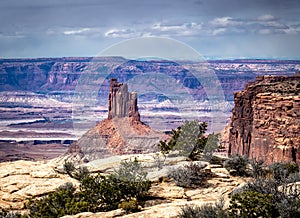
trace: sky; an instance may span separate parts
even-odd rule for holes
[[[124,40],[140,37],[164,37],[178,40],[194,49],[207,59],[263,58],[270,59],[300,59],[300,0],[146,0],[25,0],[0,0],[0,58],[60,57],[93,57],[109,47]]]

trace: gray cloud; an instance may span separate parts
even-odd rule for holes
[[[238,41],[245,43],[245,48],[253,49],[253,44],[257,44],[255,37],[259,38],[261,42],[271,42],[275,39],[286,45],[286,49],[295,52],[295,43],[300,34],[300,1],[296,0],[246,0],[212,0],[208,1],[190,0],[153,0],[149,1],[133,0],[54,0],[50,1],[42,0],[1,0],[0,5],[0,56],[32,56],[36,55],[49,56],[85,55],[96,53],[102,48],[124,39],[145,36],[158,36],[171,37],[192,45],[197,49],[210,49],[209,54],[225,50],[232,52],[236,56],[244,56],[237,50],[226,47],[233,37]],[[261,50],[257,50],[257,56],[264,55]],[[282,47],[275,52],[280,56]],[[275,51],[277,42],[273,42]],[[22,47],[22,54],[17,47]],[[292,41],[289,37],[294,37]]]

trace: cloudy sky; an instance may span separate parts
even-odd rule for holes
[[[114,44],[130,38],[152,36],[167,37],[178,40],[192,47],[207,59],[246,58],[265,58],[300,59],[300,0],[146,0],[20,0],[0,0],[0,58],[23,57],[95,56],[104,49]]]

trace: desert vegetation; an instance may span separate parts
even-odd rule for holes
[[[76,214],[82,212],[96,212],[107,211],[119,208],[121,208],[128,212],[134,212],[139,210],[140,205],[147,193],[151,185],[150,181],[146,179],[147,173],[143,169],[140,163],[136,159],[132,161],[122,161],[119,168],[109,175],[105,176],[99,173],[94,175],[88,172],[87,168],[76,168],[72,163],[68,162],[64,163],[64,168],[67,174],[74,178],[78,179],[80,182],[79,190],[77,190],[72,183],[66,183],[65,185],[58,187],[56,191],[40,198],[30,199],[25,208],[29,210],[29,217],[60,217],[69,214]]]
[[[201,206],[193,205],[194,206],[188,205],[182,208],[179,217],[183,218],[196,217],[213,217],[224,218],[228,217],[236,218],[240,217],[245,218],[249,217],[254,218],[264,217],[269,218],[291,218],[300,217],[300,190],[298,181],[300,181],[299,166],[295,163],[275,163],[264,167],[263,162],[250,160],[245,157],[237,155],[232,157],[224,164],[229,170],[233,170],[235,176],[247,176],[253,178],[243,187],[234,191],[229,197],[229,206],[225,209],[222,199],[214,205],[210,204],[206,204]]]
[[[199,122],[197,119],[192,121],[186,121],[180,126],[176,130],[172,129],[171,136],[170,140],[160,141],[158,145],[159,149],[162,154],[166,155],[173,151],[178,151],[180,155],[186,156],[191,160],[196,160],[201,158],[201,154],[211,157],[214,150],[218,148],[219,144],[219,140],[220,134],[210,134],[207,136],[204,135],[207,130],[207,123],[203,122]]]
[[[189,204],[181,208],[178,217],[183,218],[195,217],[236,218],[257,218],[261,217],[272,218],[289,218],[300,217],[300,192],[299,185],[300,177],[298,163],[276,163],[266,166],[263,161],[249,160],[246,156],[235,155],[224,161],[213,155],[212,149],[218,146],[218,136],[214,134],[205,137],[206,124],[195,121],[187,121],[176,130],[172,130],[170,141],[161,141],[159,145],[161,153],[167,158],[174,152],[187,158],[183,164],[170,167],[165,181],[173,183],[187,190],[192,190],[196,188],[203,189],[209,187],[211,179],[216,176],[208,166],[205,152],[209,152],[211,165],[216,163],[227,169],[231,177],[242,178],[248,181],[245,185],[231,192],[225,202],[223,198],[216,203],[199,205]],[[1,217],[9,218],[36,217],[58,217],[75,214],[82,212],[102,212],[121,209],[127,213],[132,213],[140,211],[146,201],[153,198],[149,192],[152,183],[147,179],[147,172],[137,159],[121,162],[118,168],[108,174],[92,173],[85,167],[75,167],[72,162],[65,162],[63,168],[66,174],[79,181],[79,186],[75,187],[72,183],[67,183],[59,187],[53,192],[46,195],[30,199],[24,208],[29,212],[24,215],[3,210],[0,213]],[[196,137],[191,138],[190,134],[183,134],[184,129],[192,132]],[[213,137],[208,148],[206,147],[210,137]],[[162,164],[160,169],[166,166]],[[191,146],[186,146],[189,142]]]

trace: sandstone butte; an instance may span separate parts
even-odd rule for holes
[[[137,104],[137,92],[128,92],[128,87],[126,83],[121,83],[117,82],[117,79],[110,79],[110,90],[108,98],[108,118],[100,122],[86,133],[76,142],[70,146],[69,153],[82,153],[85,161],[90,161],[108,156],[114,155],[156,152],[158,148],[157,144],[161,139],[165,139],[167,136],[160,132],[154,130],[142,122],[141,122]]]
[[[233,110],[229,127],[229,154],[233,155],[236,154],[244,155],[252,159],[261,160],[268,164],[275,162],[295,162],[300,163],[300,73],[293,76],[258,76],[254,82],[250,82],[246,85],[244,90],[239,92],[234,93],[234,101],[235,105]]]

